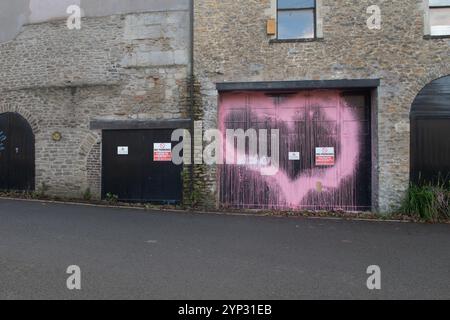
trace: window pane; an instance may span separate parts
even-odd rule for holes
[[[430,0],[429,3],[430,6],[450,6],[450,0]]]
[[[278,0],[278,8],[281,9],[285,9],[304,8],[314,8],[315,6],[315,0]]]
[[[450,8],[434,8],[430,10],[431,33],[431,35],[450,35]]]
[[[299,10],[295,11],[280,11],[278,14],[278,39],[295,39],[310,38],[314,38],[315,34],[314,29],[314,10]]]

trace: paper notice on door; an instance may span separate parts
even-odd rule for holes
[[[168,162],[172,161],[172,144],[170,143],[154,143],[154,153],[153,158],[155,162]]]
[[[292,161],[299,161],[300,159],[300,152],[289,152],[289,160]]]
[[[121,146],[117,147],[117,154],[120,155],[128,155],[129,153],[129,148],[126,146]]]
[[[326,148],[316,148],[316,166],[334,166],[335,164],[335,151],[334,147],[328,147]]]

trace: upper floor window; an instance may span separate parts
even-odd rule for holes
[[[437,36],[450,35],[450,0],[429,0],[429,10],[430,32],[430,36]]]
[[[277,37],[281,40],[302,39],[314,39],[316,36],[316,0],[278,0],[277,9],[278,33]]]

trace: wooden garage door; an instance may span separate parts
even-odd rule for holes
[[[265,129],[269,130],[278,129],[280,133],[280,170],[274,176],[263,176],[253,165],[240,165],[226,164],[220,167],[220,202],[225,207],[265,208],[274,209],[347,210],[371,210],[371,153],[370,96],[366,93],[355,93],[330,90],[317,90],[280,94],[255,92],[223,93],[220,98],[220,112],[219,121],[222,133],[229,129]],[[322,152],[329,153],[329,158],[321,156]]]
[[[172,130],[105,130],[103,134],[102,160],[103,164],[102,171],[102,194],[104,198],[110,193],[119,197],[123,201],[169,203],[179,203],[182,199],[182,166],[174,165],[170,156]]]

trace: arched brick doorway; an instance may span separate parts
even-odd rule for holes
[[[448,184],[450,180],[450,75],[432,81],[421,90],[413,102],[411,112],[411,181],[417,184],[445,182]]]
[[[27,120],[17,113],[9,112],[0,114],[0,190],[13,190],[22,191],[33,190],[35,186],[35,138],[31,127]]]

